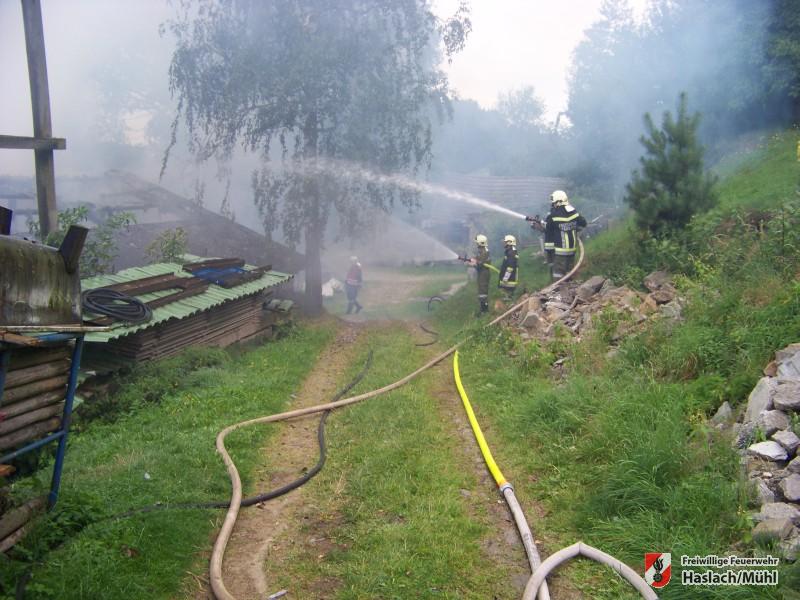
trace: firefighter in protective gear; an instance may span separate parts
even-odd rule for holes
[[[561,190],[556,190],[551,196],[551,210],[545,221],[545,242],[547,247],[548,240],[552,245],[553,253],[552,279],[557,280],[564,276],[572,269],[577,248],[578,232],[587,225],[586,221],[570,203],[567,194]]]
[[[504,239],[504,258],[500,268],[498,286],[504,293],[509,300],[512,298],[516,290],[518,282],[518,261],[519,257],[516,247],[517,244],[516,239],[513,235],[506,235]]]
[[[477,280],[479,307],[479,314],[487,313],[489,309],[489,304],[488,295],[489,289],[490,269],[497,271],[497,269],[491,265],[487,237],[482,234],[478,234],[475,238],[477,249],[476,255],[470,260],[470,264],[475,267],[477,274]]]

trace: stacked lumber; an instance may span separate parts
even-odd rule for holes
[[[71,361],[71,348],[64,346],[56,348],[24,348],[12,350],[9,367],[6,377],[4,389],[0,397],[0,452],[25,444],[59,428],[63,411],[68,377]]]
[[[0,553],[4,553],[12,547],[23,538],[27,531],[33,518],[45,507],[45,498],[39,497],[33,499],[18,507],[10,510],[0,516]]]
[[[252,295],[229,301],[209,309],[181,319],[172,319],[102,344],[102,352],[111,354],[117,357],[137,361],[142,361],[171,356],[190,346],[224,346],[258,336],[267,336],[271,334],[272,326],[278,321],[278,316],[275,312],[263,310],[263,306],[271,292]]]

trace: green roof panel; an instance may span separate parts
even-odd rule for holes
[[[171,319],[182,319],[232,300],[254,294],[289,281],[294,276],[274,271],[268,271],[261,278],[227,289],[211,283],[204,293],[182,299],[154,309],[152,319],[148,322],[134,325],[116,324],[109,331],[88,333],[85,337],[85,341],[104,343],[157,325]],[[158,263],[151,265],[126,269],[112,275],[103,275],[82,280],[82,289],[86,290],[98,288],[114,284],[128,282],[154,276],[174,273],[178,277],[192,277],[192,274],[183,271],[180,263]],[[135,296],[140,300],[146,302],[174,292],[173,289]],[[246,264],[244,269],[251,270],[257,268]],[[208,260],[204,258],[186,256],[193,259]]]

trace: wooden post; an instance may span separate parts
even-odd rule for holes
[[[25,35],[33,118],[34,138],[52,138],[52,131],[49,92],[41,6],[40,0],[21,0]],[[35,154],[36,186],[40,228],[43,239],[58,228],[55,189],[54,164],[53,149],[36,149]]]

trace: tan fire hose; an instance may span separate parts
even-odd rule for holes
[[[210,583],[215,597],[219,600],[237,600],[224,585],[222,571],[223,557],[237,518],[242,498],[242,489],[241,480],[237,469],[225,447],[224,441],[227,435],[233,431],[250,425],[276,422],[346,406],[381,395],[399,388],[451,355],[465,342],[461,341],[410,374],[395,382],[375,390],[333,402],[252,419],[234,424],[221,431],[216,437],[216,449],[222,456],[231,481],[232,489],[231,501],[222,526],[213,547],[210,563]],[[582,242],[579,238],[580,257],[574,267],[562,278],[541,290],[541,293],[547,293],[572,277],[582,265],[585,254]],[[490,322],[487,326],[492,326],[500,322],[524,306],[528,302],[526,298]]]

